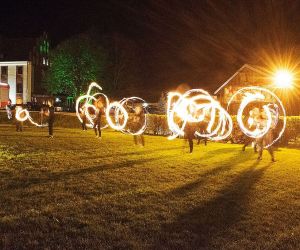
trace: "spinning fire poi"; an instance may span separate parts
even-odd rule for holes
[[[276,137],[263,144],[266,149],[270,147],[277,141],[278,141],[283,134],[286,126],[286,112],[284,107],[280,99],[271,91],[267,89],[259,87],[246,87],[237,91],[231,98],[228,103],[227,110],[235,98],[241,99],[241,103],[238,109],[237,114],[237,121],[240,128],[243,133],[247,136],[254,139],[258,139],[262,138],[275,128],[279,131]],[[246,109],[252,106],[252,110],[250,110],[249,115],[245,114]],[[281,116],[282,118],[282,123],[278,123]]]
[[[127,98],[123,98],[120,102],[114,102],[110,103],[106,111],[106,119],[109,125],[114,129],[122,132],[128,134],[135,136],[143,134],[147,126],[147,117],[148,113],[147,108],[148,104],[142,98],[136,97],[131,97]]]
[[[96,115],[99,104],[100,101],[102,104],[103,109],[105,109],[109,105],[109,101],[106,95],[101,92],[102,90],[101,86],[94,82],[92,82],[89,86],[88,90],[86,94],[79,97],[76,101],[75,110],[76,108],[76,114],[78,118],[81,123],[86,123],[86,126],[90,128],[94,128],[95,126]],[[102,126],[101,126],[100,130],[101,129],[107,128],[109,126],[106,124]],[[84,114],[86,121],[83,120],[81,114]],[[96,92],[92,94],[92,91],[96,91]]]
[[[82,118],[83,113],[87,122],[86,126],[91,128],[95,128],[95,119],[100,109],[105,115],[107,123],[100,128],[103,129],[109,126],[114,129],[121,132],[135,136],[140,135],[144,132],[147,126],[147,115],[148,113],[147,108],[148,104],[142,98],[136,97],[123,98],[121,101],[110,102],[106,95],[101,92],[103,88],[93,81],[90,85],[86,94],[79,97],[76,101],[76,114],[78,118],[81,123],[86,123]],[[92,91],[96,89],[97,93],[92,94]],[[137,116],[139,116],[139,122],[137,122]]]
[[[168,94],[167,111],[167,119],[169,128],[173,134],[167,138],[171,140],[179,136],[184,136],[185,132],[184,132],[187,125],[194,124],[197,126],[197,124],[205,124],[205,128],[201,130],[197,129],[194,131],[195,136],[207,138],[217,141],[218,140],[222,140],[228,137],[231,133],[233,127],[233,123],[231,117],[227,112],[214,98],[209,95],[209,93],[201,89],[193,89],[182,94],[175,92],[171,92]]]
[[[27,120],[34,125],[38,127],[47,127],[48,125],[48,123],[42,123],[40,124],[34,121],[30,114],[28,110],[23,108],[19,106],[17,106],[15,110],[15,117],[17,121],[22,122],[26,121]]]

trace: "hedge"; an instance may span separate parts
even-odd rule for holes
[[[287,118],[287,124],[286,129],[283,135],[278,144],[285,146],[288,145],[300,146],[300,116],[291,116]],[[148,124],[145,133],[151,135],[155,135],[166,136],[170,134],[168,127],[166,115],[149,114],[147,119]],[[80,128],[80,123],[74,113],[56,113],[55,118],[55,127],[76,128]],[[234,143],[242,143],[245,139],[245,137],[237,125],[235,117],[233,117],[234,124],[234,128],[231,137],[226,140]],[[0,124],[14,124],[14,120],[8,120],[7,117],[6,112],[0,112]],[[37,122],[39,118],[39,112],[31,112],[31,115]],[[25,122],[25,124],[30,126],[30,122]],[[279,132],[275,130],[275,134]]]

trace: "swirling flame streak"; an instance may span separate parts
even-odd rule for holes
[[[76,110],[76,114],[81,124],[83,121],[81,117],[81,110],[80,105],[82,102],[82,107],[85,113],[84,113],[87,118],[88,122],[87,126],[91,128],[94,126],[94,120],[95,116],[90,114],[89,109],[96,111],[97,107],[92,103],[97,101],[97,97],[102,96],[104,97],[106,104],[105,114],[106,120],[108,124],[101,127],[103,129],[109,126],[114,129],[122,132],[126,134],[137,135],[142,134],[145,130],[147,126],[147,117],[148,113],[146,109],[148,105],[142,98],[136,97],[123,98],[121,101],[117,102],[117,101],[110,103],[107,96],[101,92],[102,88],[96,82],[92,82],[89,86],[88,90],[86,94],[81,96],[76,100],[76,104],[75,108]],[[129,101],[135,102],[133,101],[143,102],[142,107],[144,108],[144,112],[145,118],[143,123],[138,131],[132,132],[129,128],[125,129],[129,118],[129,115],[125,107]],[[99,91],[94,94],[90,94],[95,87]],[[113,120],[110,114],[111,112],[114,112]]]
[[[278,141],[283,134],[285,130],[286,126],[286,112],[284,107],[280,99],[271,91],[267,89],[260,87],[253,86],[249,87],[245,87],[241,89],[234,93],[234,94],[230,99],[227,106],[227,111],[234,98],[240,94],[244,96],[239,107],[237,114],[237,121],[243,133],[248,136],[255,139],[262,138],[271,128],[275,128],[278,123],[280,113],[280,109],[282,111],[283,119],[283,125],[277,137],[270,143],[264,146],[267,148],[273,145],[277,141]],[[271,96],[276,100],[276,103],[270,103],[263,105],[263,109],[265,114],[267,118],[265,124],[261,122],[256,126],[254,130],[249,130],[243,121],[244,111],[249,104],[253,102],[266,102],[266,97],[265,93]],[[248,124],[252,125],[253,119],[248,120]],[[279,105],[278,107],[277,102]]]
[[[176,92],[171,92],[168,94],[167,109],[167,119],[169,128],[173,134],[167,138],[171,140],[179,136],[183,136],[185,127],[187,123],[197,123],[204,122],[205,118],[208,117],[208,122],[205,131],[195,131],[195,135],[208,138],[215,141],[222,140],[226,138],[232,133],[233,123],[231,118],[227,111],[207,92],[201,89],[193,89],[188,91],[183,94]],[[178,116],[182,122],[181,126],[178,125],[175,120],[175,116]],[[174,101],[175,97],[178,100]]]
[[[38,127],[44,127],[48,126],[48,123],[42,124],[40,124],[36,123],[30,115],[29,111],[26,109],[24,109],[20,107],[16,107],[16,109],[15,118],[19,121],[23,122],[27,120],[34,125]],[[25,115],[22,115],[23,114]]]
[[[87,93],[77,98],[75,107],[76,111],[76,115],[81,123],[83,122],[83,121],[80,115],[81,111],[80,105],[82,101],[83,102],[82,107],[84,109],[84,113],[87,119],[88,123],[86,124],[88,127],[93,128],[95,115],[92,115],[89,111],[89,109],[96,111],[96,106],[92,103],[97,101],[97,97],[102,96],[104,97],[107,106],[109,105],[109,101],[107,96],[101,92],[97,92],[91,95],[91,91],[95,88],[101,91],[102,91],[102,87],[95,82],[92,82],[89,86]],[[102,129],[109,127],[106,123],[105,125],[100,128]]]
[[[125,134],[138,135],[142,134],[145,130],[147,126],[147,118],[148,112],[146,108],[148,105],[144,99],[137,97],[130,97],[128,98],[123,98],[121,101],[117,102],[110,103],[106,111],[106,119],[109,125],[114,129],[122,132]],[[133,102],[135,101],[142,102],[142,105],[141,105],[144,110],[144,121],[140,128],[137,131],[133,132],[128,127],[126,130],[126,126],[129,118],[129,115],[125,107],[129,101]],[[111,110],[114,113],[113,118],[110,116]],[[122,122],[120,121],[123,120]]]

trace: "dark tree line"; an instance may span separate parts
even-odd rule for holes
[[[85,92],[92,81],[98,82],[103,88],[104,92],[114,97],[119,97],[135,93],[141,80],[139,63],[138,48],[135,42],[120,34],[114,33],[100,38],[91,32],[78,35],[62,42],[55,47],[50,53],[50,67],[44,80],[44,84],[46,91],[50,94],[71,96],[75,97]]]

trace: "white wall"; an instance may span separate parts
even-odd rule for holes
[[[9,97],[12,101],[13,104],[15,104],[17,100],[16,91],[16,67],[19,66],[23,66],[23,92],[22,101],[24,104],[31,101],[31,86],[32,82],[31,80],[32,74],[31,69],[32,71],[31,62],[27,61],[13,61],[11,62],[0,62],[0,66],[8,66],[8,83],[10,87],[9,93]]]
[[[9,92],[9,97],[14,105],[16,102],[16,65],[0,65],[3,66],[8,66],[8,83],[10,87]]]

